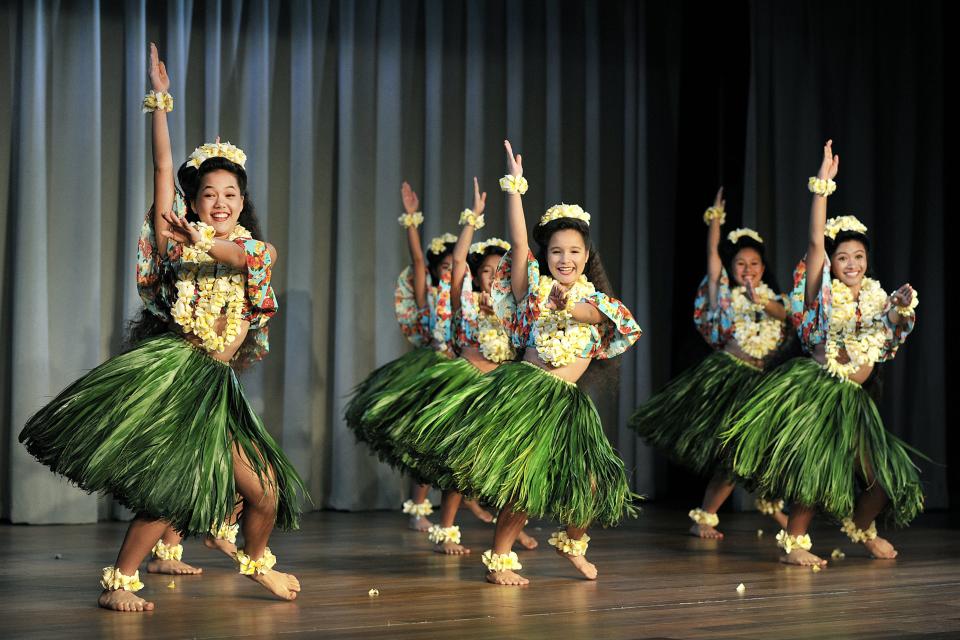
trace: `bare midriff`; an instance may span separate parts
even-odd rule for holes
[[[583,374],[587,369],[590,364],[591,360],[587,358],[578,358],[573,363],[559,367],[555,367],[541,360],[536,349],[531,347],[525,351],[524,357],[524,361],[534,365],[568,382],[575,383]]]
[[[762,369],[764,365],[764,361],[761,359],[755,358],[745,353],[735,339],[730,339],[724,346],[723,350],[727,353],[748,364],[758,369]]]
[[[470,346],[462,346],[460,356],[467,361],[483,373],[487,373],[497,368],[499,365],[485,358],[478,347]]]
[[[870,376],[874,369],[874,365],[864,365],[858,369],[856,373],[848,377],[849,380],[858,384],[863,384]],[[811,355],[813,359],[821,365],[826,364],[825,348],[823,344],[818,344],[814,349]],[[845,351],[840,351],[838,360],[843,364],[849,361]]]

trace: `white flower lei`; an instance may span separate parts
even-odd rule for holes
[[[575,362],[591,339],[591,324],[577,322],[566,309],[552,310],[546,307],[555,280],[548,276],[541,276],[537,293],[540,306],[540,315],[534,325],[535,343],[540,359],[554,367],[561,367]],[[595,287],[582,275],[567,292],[567,299],[577,302],[595,293]]]
[[[746,294],[746,289],[742,286],[735,287],[731,292],[731,307],[733,311],[734,337],[742,350],[751,357],[762,360],[777,348],[782,337],[783,325],[781,321],[766,313],[765,306],[777,296],[764,282],[754,287],[756,302],[752,302]],[[760,320],[756,320],[759,314]]]
[[[833,376],[842,379],[847,379],[862,367],[873,365],[881,358],[886,337],[886,328],[883,322],[883,315],[888,296],[877,281],[866,276],[861,283],[859,299],[855,301],[849,287],[836,278],[832,280],[832,308],[825,344],[826,361],[824,368]],[[837,360],[841,349],[846,352],[850,361],[843,365]]]
[[[494,314],[479,313],[477,337],[481,354],[489,361],[497,364],[514,359],[516,354],[506,330]]]
[[[171,313],[174,320],[186,333],[192,333],[199,338],[204,349],[210,352],[221,352],[239,336],[245,297],[244,277],[242,273],[235,271],[217,276],[217,262],[205,252],[185,245],[178,270],[177,284],[178,296]],[[252,234],[240,225],[236,225],[227,239],[231,241],[240,238],[250,238]],[[225,308],[227,322],[222,336],[217,333],[215,325]],[[209,239],[213,228],[201,222],[196,225],[204,239]]]

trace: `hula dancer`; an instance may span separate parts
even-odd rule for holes
[[[267,351],[267,321],[278,310],[270,279],[277,250],[261,240],[252,202],[246,189],[245,154],[230,143],[200,146],[178,172],[182,195],[175,188],[166,114],[173,106],[165,67],[151,44],[151,91],[144,100],[144,111],[152,111],[155,189],[153,206],[146,218],[139,243],[137,285],[146,307],[131,331],[134,339],[147,336],[131,350],[109,360],[82,377],[31,418],[19,438],[37,459],[86,490],[108,492],[138,515],[130,525],[115,564],[102,570],[100,606],[120,611],[150,611],[155,605],[134,594],[141,588],[138,565],[171,529],[182,535],[205,534],[234,513],[236,493],[242,497],[241,524],[246,546],[235,553],[241,572],[282,599],[293,600],[301,589],[297,578],[273,569],[276,560],[266,543],[275,524],[288,530],[298,525],[301,480],[248,403],[233,368],[259,360]],[[177,549],[164,548],[162,553],[179,558]]]
[[[832,154],[832,141],[826,143],[819,173],[807,182],[813,195],[807,256],[795,269],[792,301],[793,319],[808,357],[793,359],[770,373],[759,385],[750,404],[740,408],[723,437],[734,450],[734,472],[755,480],[766,493],[781,496],[791,504],[788,526],[777,537],[784,563],[823,566],[827,562],[813,554],[807,527],[818,509],[842,523],[842,530],[854,542],[863,544],[874,558],[893,558],[898,554],[890,543],[877,535],[874,521],[881,513],[895,525],[906,526],[923,508],[923,495],[918,472],[909,454],[916,451],[888,432],[867,389],[875,380],[879,363],[891,360],[914,326],[918,295],[908,283],[889,296],[877,281],[867,276],[869,244],[866,227],[852,215],[826,220],[827,197],[835,191],[839,157]],[[862,481],[862,493],[856,494],[856,480]]]
[[[433,239],[429,245],[426,260],[422,250],[418,228],[425,218],[419,210],[419,198],[408,183],[403,182],[401,192],[405,212],[397,219],[406,230],[412,264],[400,274],[395,295],[395,313],[402,332],[416,348],[375,370],[357,386],[345,410],[346,423],[358,439],[366,444],[384,461],[394,463],[389,432],[390,424],[364,419],[367,412],[380,397],[392,395],[392,389],[409,387],[409,383],[424,370],[452,356],[450,293],[450,275],[453,263],[452,250],[457,238],[449,233]],[[430,485],[419,483],[414,486],[412,498],[403,504],[403,512],[409,515],[409,529],[427,531],[434,525],[426,518],[433,513],[433,505],[427,497]],[[493,516],[480,509],[490,521]]]
[[[611,526],[634,509],[623,464],[607,440],[593,402],[575,384],[594,358],[611,358],[623,352],[639,338],[640,330],[626,307],[598,289],[607,289],[606,277],[589,238],[589,216],[577,205],[559,205],[548,210],[533,234],[541,251],[536,259],[529,250],[521,196],[527,189],[520,156],[514,156],[509,141],[505,141],[510,173],[501,180],[501,188],[507,192],[511,250],[502,260],[491,289],[496,313],[509,328],[516,346],[526,347],[523,361],[506,363],[488,374],[490,380],[465,392],[474,397],[457,427],[428,453],[446,463],[459,489],[500,509],[493,548],[482,555],[490,583],[524,586],[529,581],[515,572],[522,567],[511,547],[529,516],[555,518],[567,526],[552,535],[549,542],[588,579],[596,579],[597,568],[584,557],[589,539],[585,530],[593,522]],[[526,261],[512,269],[515,255]],[[547,267],[550,275],[541,275],[541,264]]]
[[[474,177],[474,207],[463,211],[460,216],[461,232],[454,247],[450,292],[450,306],[454,317],[455,345],[461,357],[440,362],[426,370],[404,387],[394,388],[391,393],[381,395],[363,418],[390,426],[394,465],[412,469],[414,474],[425,477],[443,490],[439,524],[429,528],[430,539],[439,553],[463,556],[471,551],[460,544],[461,532],[454,522],[462,497],[448,474],[431,475],[427,469],[445,469],[441,461],[427,460],[416,453],[424,441],[429,442],[457,426],[460,409],[470,402],[472,385],[488,381],[487,375],[502,363],[515,359],[516,351],[509,335],[493,312],[490,290],[497,263],[509,248],[509,244],[496,238],[471,245],[474,230],[484,227],[485,192],[481,194],[477,181]],[[537,541],[522,532],[519,542],[529,550],[537,546]],[[470,267],[479,275],[480,292],[473,292]]]
[[[715,351],[700,364],[684,372],[637,409],[629,423],[647,442],[698,474],[711,475],[701,506],[688,512],[693,524],[689,532],[697,537],[722,539],[724,535],[715,528],[719,522],[718,510],[733,491],[736,480],[731,473],[728,457],[722,455],[717,435],[726,429],[730,410],[750,401],[752,390],[761,378],[764,367],[778,351],[787,336],[785,321],[787,296],[779,294],[777,286],[767,273],[763,239],[754,230],[744,228],[731,231],[721,244],[721,230],[725,216],[722,186],[712,206],[705,211],[704,220],[709,227],[707,246],[707,275],[700,284],[694,304],[694,323],[705,340]],[[788,520],[781,510],[782,502],[758,498],[757,509],[774,517],[783,528]],[[731,288],[728,274],[732,274],[735,286]]]

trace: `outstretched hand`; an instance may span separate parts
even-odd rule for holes
[[[554,283],[549,295],[546,305],[547,309],[556,310],[565,309],[567,304],[567,293],[558,283]]]
[[[170,86],[170,82],[164,62],[160,60],[158,50],[155,43],[150,42],[150,63],[149,76],[153,90],[160,92],[168,92]]]
[[[752,279],[748,277],[744,279],[745,293],[746,297],[753,303],[757,303],[756,297],[756,293]]]
[[[839,159],[839,155],[834,155],[832,151],[832,139],[826,142],[823,148],[823,159],[817,175],[818,179],[832,179],[838,174]]]
[[[401,194],[405,212],[408,214],[413,214],[419,210],[419,200],[417,195],[408,182],[404,181],[401,187]]]
[[[508,174],[517,178],[521,177],[523,173],[522,158],[519,154],[514,155],[511,143],[507,140],[504,140],[504,145],[507,155]]]
[[[914,296],[914,290],[909,283],[900,287],[891,295],[890,299],[891,303],[897,306],[905,307],[911,304]]]
[[[477,176],[473,178],[474,185],[474,204],[473,209],[474,215],[478,216],[483,215],[487,193],[485,192],[480,193]]]
[[[197,244],[201,239],[199,231],[183,217],[178,216],[169,210],[161,213],[163,219],[169,227],[163,232],[163,236],[180,244]]]

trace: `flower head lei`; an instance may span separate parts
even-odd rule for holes
[[[763,240],[759,233],[752,229],[748,228],[739,228],[730,232],[727,237],[728,241],[735,245],[742,237],[748,237],[754,240],[758,243],[763,244]]]
[[[439,254],[443,252],[447,243],[455,243],[458,239],[456,235],[450,233],[446,233],[441,236],[436,237],[432,239],[429,245],[429,251],[434,254]]]
[[[867,234],[867,227],[853,215],[847,215],[828,219],[825,224],[824,235],[833,241],[839,233],[845,231],[853,232],[863,234]]]
[[[567,204],[561,203],[551,207],[544,213],[539,222],[539,226],[543,226],[552,221],[562,218],[571,218],[580,220],[589,225],[591,217],[590,214],[584,211],[581,206],[574,204]]]
[[[490,239],[474,243],[470,246],[469,253],[484,253],[489,247],[497,247],[506,251],[510,251],[511,247],[510,243],[499,238],[490,238]]]
[[[239,148],[228,142],[215,142],[204,144],[194,150],[188,158],[187,164],[195,168],[199,168],[205,160],[215,157],[222,157],[244,168],[247,157],[245,153]]]

